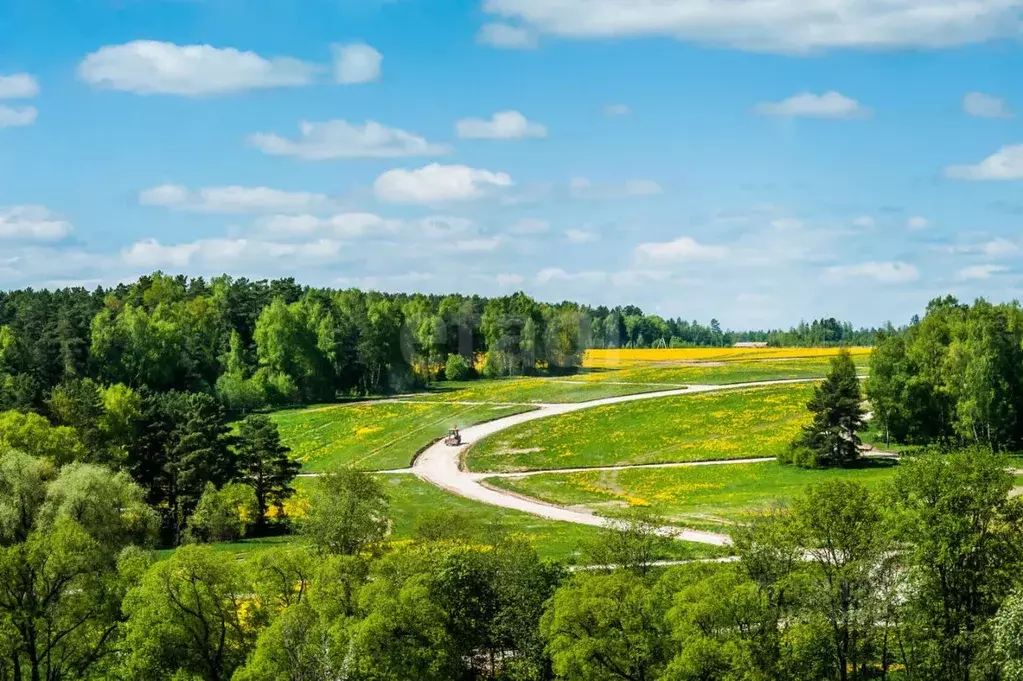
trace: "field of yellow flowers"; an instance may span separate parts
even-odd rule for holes
[[[827,358],[838,354],[840,348],[740,348],[729,347],[723,348],[624,349],[592,349],[585,352],[583,367],[597,368],[629,366],[638,364],[684,362],[721,362],[759,360],[777,360],[782,361],[800,359]],[[854,358],[869,356],[872,348],[866,347],[848,348]]]
[[[810,417],[805,405],[812,394],[812,384],[788,385],[691,395],[605,406],[521,424],[487,438],[470,449],[467,461],[471,470],[505,472],[629,464],[637,464],[775,456],[783,450]]]
[[[465,426],[500,417],[529,410],[529,407],[514,407],[487,405],[463,405],[440,402],[433,404],[380,401],[368,401],[359,403],[301,410],[291,410],[274,413],[271,417],[277,424],[284,444],[292,449],[292,455],[302,463],[304,472],[317,472],[341,465],[349,465],[366,470],[383,470],[407,467],[420,449],[445,434],[452,425]]]
[[[775,463],[738,464],[666,469],[632,469],[575,473],[553,473],[520,478],[493,478],[486,480],[489,484],[552,503],[564,505],[587,505],[600,514],[625,506],[646,507],[679,524],[703,527],[714,523],[725,524],[742,521],[748,513],[790,500],[810,485],[833,479],[851,479],[873,488],[893,476],[895,467],[891,461],[878,461],[853,469],[804,469]]]

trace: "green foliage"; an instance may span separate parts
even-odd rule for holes
[[[653,568],[655,562],[663,555],[674,540],[658,530],[669,525],[667,520],[647,509],[639,507],[615,513],[601,533],[589,541],[584,543],[582,548],[592,564],[607,566],[611,569],[623,569],[630,570],[641,576],[647,575]]]
[[[299,528],[321,553],[341,555],[354,555],[378,542],[385,536],[389,525],[387,515],[388,503],[386,495],[378,482],[368,474],[351,468],[344,468],[337,471],[324,474],[316,480],[310,499],[310,507]]]
[[[459,354],[450,354],[445,364],[445,378],[450,381],[464,381],[470,379],[473,374],[473,369],[471,363],[466,358]]]
[[[124,598],[124,612],[127,618],[124,633],[125,657],[120,671],[126,679],[170,678],[177,673],[209,680],[227,679],[244,661],[255,642],[255,633],[243,620],[249,588],[243,577],[242,568],[228,556],[203,546],[184,546],[167,560],[154,564]]]
[[[212,483],[207,483],[202,495],[194,511],[187,522],[187,534],[193,540],[203,542],[213,542],[234,541],[244,536],[249,525],[253,523],[257,515],[256,495],[250,486],[238,483],[228,483],[218,490]]]
[[[831,362],[831,369],[826,379],[815,388],[813,397],[806,406],[813,415],[813,421],[806,426],[800,436],[780,459],[789,463],[805,466],[812,465],[826,467],[852,465],[859,457],[859,448],[861,444],[858,433],[865,425],[861,394],[855,365],[848,351],[842,350]]]
[[[254,492],[255,506],[253,520],[258,527],[265,525],[268,508],[275,507],[278,517],[284,517],[284,501],[294,494],[292,483],[300,468],[300,463],[290,456],[290,449],[282,444],[276,423],[265,415],[251,415],[242,421],[238,430],[237,447],[238,467],[241,478]]]
[[[0,413],[0,450],[15,449],[31,456],[46,459],[59,466],[68,463],[87,459],[89,454],[76,429],[66,426],[54,426],[39,414],[8,411]]]

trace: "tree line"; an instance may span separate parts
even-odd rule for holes
[[[1023,448],[1023,311],[1016,302],[996,305],[981,299],[969,306],[950,296],[931,301],[923,318],[914,318],[906,330],[879,333],[871,358],[870,374],[866,386],[877,430],[884,441],[912,445],[954,447],[975,444],[998,451],[1017,451]]]
[[[665,520],[642,512],[625,515],[581,548],[594,567],[575,571],[540,558],[527,542],[463,512],[436,510],[418,517],[411,541],[389,542],[388,495],[373,476],[350,469],[327,474],[313,484],[300,542],[254,554],[244,561],[199,542],[161,559],[151,551],[158,520],[131,477],[94,464],[72,463],[61,466],[11,450],[0,458],[0,680],[165,679],[260,681],[636,681],[1014,680],[1023,678],[1023,597],[1018,589],[1023,560],[1023,504],[1008,496],[1014,480],[1002,457],[985,450],[919,456],[903,462],[890,485],[873,490],[845,479],[811,486],[788,506],[755,512],[733,532],[736,562],[657,565],[670,539],[657,531]]]

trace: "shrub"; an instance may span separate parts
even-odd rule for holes
[[[473,370],[469,361],[458,353],[449,355],[445,364],[445,376],[447,380],[454,381],[462,381],[467,380],[472,377]]]
[[[219,491],[212,483],[207,483],[195,511],[189,520],[187,529],[189,537],[194,541],[207,542],[234,541],[244,536],[247,526],[255,520],[257,514],[255,493],[250,486],[238,483],[225,484]]]

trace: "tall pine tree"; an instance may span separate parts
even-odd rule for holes
[[[265,524],[266,512],[272,506],[276,506],[280,515],[283,510],[283,502],[295,492],[291,485],[301,464],[290,456],[290,448],[282,444],[276,424],[266,415],[250,415],[244,419],[239,429],[237,447],[241,479],[254,489],[257,505],[256,524],[259,529]]]
[[[806,426],[791,448],[790,462],[798,465],[828,467],[852,465],[858,458],[861,442],[857,433],[865,424],[861,393],[855,365],[848,351],[843,349],[831,362],[830,374],[815,390],[813,397],[807,405],[813,416],[812,422]]]

